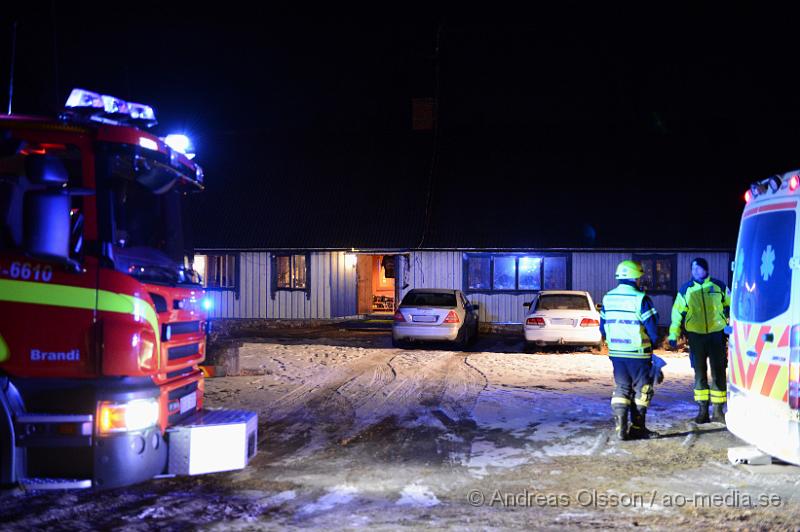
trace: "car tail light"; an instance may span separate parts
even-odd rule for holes
[[[592,327],[599,326],[599,321],[594,319],[587,318],[583,318],[580,323],[581,328],[582,327]]]
[[[545,326],[545,322],[543,318],[539,317],[531,317],[526,320],[526,325],[531,325],[536,326],[543,327]]]
[[[444,323],[459,323],[460,321],[459,317],[458,316],[455,312],[456,311],[451,310],[445,318],[443,322]]]
[[[789,371],[788,396],[788,400],[790,408],[795,409],[800,409],[800,325],[795,325],[791,327],[790,342]]]
[[[393,318],[394,322],[406,322],[406,321],[402,313],[398,310],[394,314]]]

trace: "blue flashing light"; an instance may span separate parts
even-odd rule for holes
[[[127,116],[134,120],[145,122],[148,125],[156,125],[156,120],[153,108],[147,105],[127,101],[108,95],[101,94],[78,88],[74,88],[71,92],[65,104],[65,108],[71,108],[76,109],[80,108],[92,110],[95,113],[103,113],[116,117],[123,116]],[[92,118],[99,120],[103,116]]]
[[[155,114],[153,108],[147,105],[129,102],[128,103],[128,107],[129,113],[132,118],[136,120],[155,121]]]
[[[207,297],[204,297],[202,301],[202,308],[207,311],[211,310],[213,307],[213,300]]]
[[[176,151],[185,155],[190,159],[191,159],[195,156],[194,147],[189,137],[183,134],[170,134],[163,139],[166,144]]]

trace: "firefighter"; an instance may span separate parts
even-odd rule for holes
[[[654,374],[652,360],[652,349],[657,339],[657,312],[651,300],[639,287],[644,272],[640,263],[627,259],[618,265],[615,276],[619,284],[604,296],[601,312],[600,330],[608,345],[609,356],[613,365],[614,377],[616,386],[611,401],[615,422],[615,434],[618,440],[651,438],[658,435],[646,429],[646,412],[653,395]],[[628,425],[628,413],[630,413],[630,429]]]
[[[685,330],[689,342],[691,363],[695,373],[694,400],[698,403],[699,411],[695,419],[695,423],[709,423],[709,401],[713,408],[710,421],[725,423],[724,406],[726,402],[726,358],[724,329],[728,322],[730,307],[730,293],[724,282],[710,277],[708,263],[704,258],[695,258],[691,264],[692,279],[683,285],[678,292],[672,309],[669,336],[669,346],[676,348],[681,329]],[[711,373],[711,385],[710,390],[707,372],[709,366]]]

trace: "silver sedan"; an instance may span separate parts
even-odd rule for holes
[[[460,290],[446,289],[413,289],[406,294],[394,315],[392,331],[392,341],[394,346],[403,346],[409,341],[446,341],[455,342],[460,348],[476,338],[478,333],[478,305],[471,304]]]

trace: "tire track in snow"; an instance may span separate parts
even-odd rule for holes
[[[449,363],[442,399],[442,403],[449,407],[457,416],[458,420],[472,419],[472,415],[479,396],[486,388],[488,380],[484,374],[478,370],[467,361],[469,355],[463,356],[459,355]]]
[[[326,398],[335,395],[337,391],[346,386],[365,372],[372,371],[375,363],[374,357],[363,357],[350,364],[345,364],[333,368],[327,367],[316,375],[312,375],[301,384],[273,402],[270,415],[275,420],[281,420],[296,413],[306,405],[313,402],[320,403]],[[382,364],[386,362],[381,360],[378,364]]]

